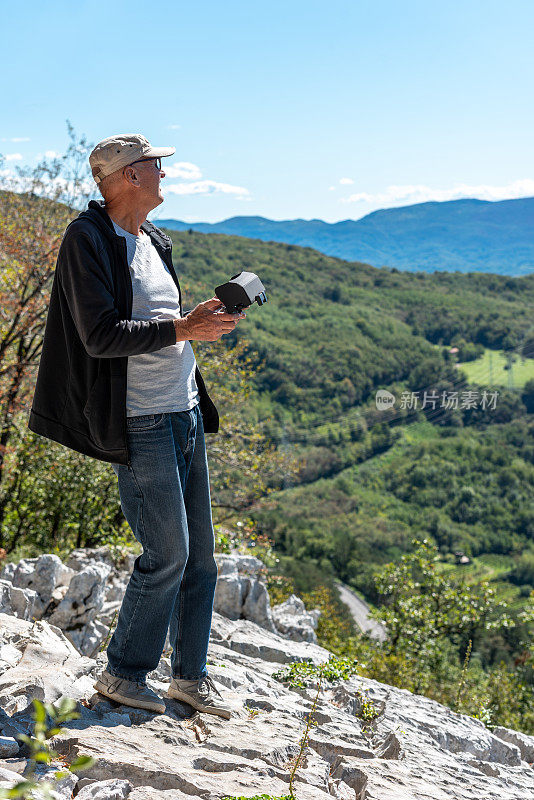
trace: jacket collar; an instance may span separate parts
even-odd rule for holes
[[[92,200],[88,204],[88,208],[79,215],[79,218],[89,219],[110,239],[124,238],[117,235],[113,226],[113,223],[105,208],[103,199],[98,201]],[[170,249],[172,245],[170,239],[158,228],[147,220],[141,225],[141,229],[150,236],[154,243],[158,245],[165,250]]]

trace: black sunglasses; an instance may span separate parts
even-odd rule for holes
[[[155,165],[158,170],[161,171],[161,158],[159,157],[154,159],[150,158],[140,159],[130,163],[128,166],[135,164],[135,163],[139,163],[147,161],[155,161]]]

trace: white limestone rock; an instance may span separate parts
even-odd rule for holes
[[[30,589],[24,589],[14,586],[9,580],[0,579],[0,613],[10,614],[22,619],[28,620],[42,611],[42,605],[36,592]]]
[[[29,622],[9,615],[0,614],[0,631],[4,643],[16,648],[22,654],[15,665],[5,670],[0,676],[0,708],[9,715],[33,709],[32,698],[55,702],[63,695],[79,699],[85,696],[87,689],[86,681],[90,670],[97,666],[96,662],[81,656],[60,629],[44,621]],[[4,721],[0,718],[0,725],[3,735],[14,735]]]
[[[17,565],[13,562],[7,562],[4,566],[0,571],[0,580],[6,580],[12,583],[12,579],[17,567]]]
[[[165,790],[158,791],[149,786],[145,786],[143,787],[135,787],[129,796],[129,800],[191,800],[191,796],[175,789],[167,791]],[[212,795],[215,800],[216,796]],[[211,800],[211,795],[209,799]]]
[[[270,600],[266,586],[263,582],[249,579],[249,583],[242,609],[242,614],[243,618],[250,620],[268,631],[277,632],[275,627],[270,606]]]
[[[216,553],[215,558],[218,565],[220,576],[238,573],[253,578],[257,578],[260,571],[265,567],[262,561],[254,556],[238,553],[224,554]]]
[[[192,712],[192,708],[166,697],[166,713],[159,714],[114,703],[95,692],[93,683],[107,661],[105,652],[91,658],[81,654],[69,639],[77,629],[62,630],[45,619],[31,622],[11,614],[0,614],[0,735],[15,740],[17,732],[31,732],[33,698],[56,703],[64,696],[75,698],[80,717],[63,724],[64,731],[51,739],[49,745],[71,761],[78,755],[91,755],[96,763],[75,779],[79,800],[127,797],[131,800],[180,800],[197,796],[208,800],[258,794],[282,796],[288,793],[289,761],[295,754],[315,697],[315,686],[294,690],[272,678],[281,665],[300,659],[321,665],[331,654],[311,641],[295,641],[246,619],[229,619],[214,612],[208,656],[208,669],[232,711],[230,720]],[[298,771],[295,792],[299,800],[497,800],[530,800],[534,795],[534,771],[529,764],[534,737],[501,728],[491,732],[479,721],[457,713],[432,700],[364,678],[354,678],[324,687],[317,704],[306,757]],[[80,566],[57,610],[70,596],[72,582],[85,573],[82,583],[91,594],[107,584],[103,574],[114,574],[105,557],[89,562],[79,557]],[[163,697],[170,677],[170,660],[166,655],[148,678],[149,685]],[[0,785],[12,785],[21,778],[16,769],[21,759],[14,758],[0,769]],[[371,724],[362,721],[362,696],[376,704],[377,717]],[[80,636],[96,637],[93,618],[84,623],[78,619]],[[56,800],[72,797],[72,784],[56,788]],[[235,576],[236,559],[226,563],[225,577]],[[295,619],[303,606],[292,600]],[[257,581],[255,575],[240,575],[240,580]],[[94,583],[84,583],[93,568]],[[84,599],[86,620],[91,611]],[[257,569],[254,558],[248,569]]]
[[[71,552],[66,562],[67,566],[76,571],[81,571],[96,562],[101,562],[106,564],[114,571],[131,573],[135,560],[138,556],[132,552],[126,551],[118,558],[117,565],[109,545],[103,545],[95,548],[79,548]]]
[[[91,782],[83,787],[77,795],[77,800],[123,800],[130,797],[133,786],[128,780],[118,779],[111,779],[111,780]]]
[[[109,581],[108,579],[104,605],[102,609],[104,613],[104,609],[108,613],[115,609],[116,606],[121,604],[128,581],[125,577],[111,574]]]
[[[30,720],[26,721],[20,720],[8,714],[4,709],[0,708],[0,734],[8,738],[12,738],[16,739],[17,735],[21,733],[27,734],[29,732]]]
[[[67,629],[63,632],[79,652],[90,657],[94,657],[103,641],[104,641],[108,633],[108,626],[98,620],[91,620],[84,627],[72,630]]]
[[[12,770],[10,770],[0,765],[0,788],[11,788],[17,783],[21,781],[21,777],[20,774]]]
[[[34,779],[39,783],[47,782],[53,785],[53,796],[59,800],[70,800],[78,781],[78,776],[74,773],[65,770],[65,765],[53,761],[50,765],[38,764],[35,770]],[[66,771],[67,773],[64,777],[59,780],[54,779],[56,771]],[[39,791],[37,788],[35,796],[39,797]]]
[[[104,545],[96,548],[78,548],[71,552],[66,560],[66,564],[75,571],[79,572],[97,562],[101,562],[105,563],[113,569],[115,565],[109,547]]]
[[[276,631],[272,616],[269,597],[265,584],[258,579],[259,572],[264,566],[260,560],[254,557],[241,554],[215,554],[219,572],[214,601],[214,610],[230,619],[236,620],[242,618],[251,620],[272,633]]]
[[[273,621],[274,621],[277,631],[295,641],[304,641],[316,643],[317,639],[315,631],[321,613],[319,609],[314,609],[307,611],[302,599],[293,594],[284,602],[271,608]]]
[[[2,637],[0,631],[0,674],[8,668],[16,665],[20,660],[22,656],[21,652],[11,644],[2,642]]]
[[[64,564],[56,554],[43,554],[36,558],[23,559],[18,563],[12,579],[13,586],[23,589],[31,589],[37,593],[38,599],[35,604],[34,615],[36,619],[41,619],[51,602],[54,590],[59,586],[67,586],[75,572]]]
[[[515,746],[519,749],[522,759],[530,765],[534,765],[534,736],[530,736],[521,732],[516,731],[503,727],[499,726],[494,729],[493,734],[498,738]]]
[[[102,597],[98,607],[97,619],[92,615],[92,619],[86,626],[91,629],[85,634],[77,624],[74,628],[70,623],[64,630],[68,631],[69,636],[82,653],[91,655],[102,642],[107,634],[109,627],[121,605],[127,585],[137,556],[133,553],[125,553],[116,565],[109,546],[105,545],[97,548],[79,549],[72,552],[67,560],[67,564],[77,572],[82,574],[86,569],[97,565],[109,568],[108,572],[102,571]],[[63,627],[61,620],[56,617],[53,621]]]
[[[94,619],[102,607],[105,597],[105,582],[111,571],[111,567],[103,562],[96,562],[73,575],[67,592],[61,602],[49,618],[49,623],[64,629],[74,629],[82,627]]]
[[[245,596],[245,583],[237,574],[231,575],[219,576],[215,590],[214,605],[214,610],[229,619],[235,620],[240,618]]]
[[[311,661],[313,663],[321,663],[328,660],[330,653],[325,649],[312,643],[290,641],[280,634],[268,631],[247,620],[224,621],[219,617],[214,617],[212,628],[212,636],[214,640],[238,653],[278,664],[299,660]]]
[[[53,800],[69,800],[77,783],[77,776],[71,773],[66,776],[59,781],[54,780],[54,772],[64,768],[62,764],[50,765],[38,765],[35,771],[34,779],[38,785],[37,789],[32,790],[32,797],[35,800],[44,800],[45,796],[43,790],[39,788],[39,785],[46,781],[54,787],[51,791],[50,795]],[[19,772],[0,767],[0,787],[4,789],[12,788],[26,777],[25,770]]]

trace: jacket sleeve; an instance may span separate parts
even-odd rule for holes
[[[176,343],[176,333],[173,320],[121,320],[115,306],[110,276],[106,273],[94,243],[88,234],[82,231],[71,231],[64,239],[61,245],[57,265],[58,279],[78,333],[83,345],[90,356],[100,358],[121,357],[153,352]]]

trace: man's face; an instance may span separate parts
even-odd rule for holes
[[[153,208],[161,204],[164,200],[160,184],[161,178],[165,177],[165,173],[161,167],[161,159],[150,158],[136,162],[129,166],[134,171],[139,183],[139,190],[143,200]]]

